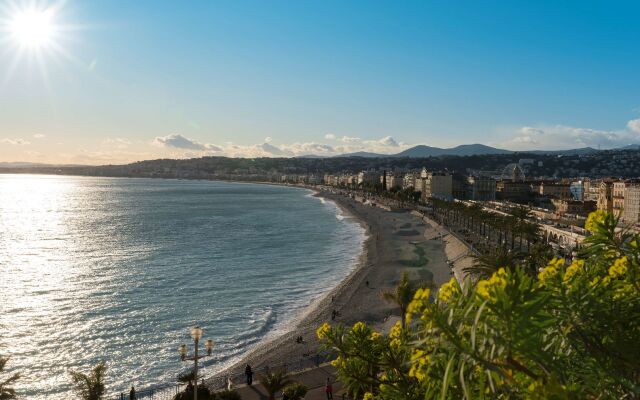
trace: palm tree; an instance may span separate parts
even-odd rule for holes
[[[510,251],[505,247],[500,246],[487,253],[477,254],[473,254],[474,263],[471,267],[464,268],[464,272],[480,279],[484,279],[489,277],[501,268],[514,268],[520,258],[517,252]]]
[[[13,388],[9,387],[9,385],[12,385],[15,381],[19,379],[19,374],[17,373],[4,380],[0,380],[0,400],[16,399],[17,397]],[[0,373],[2,373],[9,359],[8,357],[4,358],[0,356]]]
[[[261,378],[260,382],[266,390],[269,396],[269,400],[275,400],[275,394],[281,390],[291,382],[286,376],[286,372],[283,370],[275,370],[277,371],[270,372]]]
[[[405,317],[409,303],[412,301],[415,291],[411,286],[408,275],[406,271],[402,273],[400,281],[396,287],[391,290],[386,290],[382,292],[382,298],[390,303],[394,303],[399,307],[403,328],[405,325]]]
[[[93,367],[90,375],[75,371],[69,371],[74,385],[76,393],[84,400],[101,400],[103,397],[105,392],[104,377],[106,370],[106,365],[102,362]]]
[[[526,271],[532,276],[536,277],[540,269],[546,265],[553,258],[554,254],[553,248],[548,243],[540,242],[536,242],[531,246],[529,247],[526,255],[523,260],[522,264]]]

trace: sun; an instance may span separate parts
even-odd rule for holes
[[[68,45],[78,38],[83,28],[79,25],[70,25],[68,19],[69,15],[65,9],[66,0],[0,0],[0,75],[4,72],[4,78],[0,76],[0,82],[9,82],[15,73],[28,74],[39,72],[45,84],[49,84],[48,80],[49,72],[52,68],[57,68],[69,62],[79,65],[81,63],[68,50]]]
[[[13,39],[21,46],[32,48],[39,48],[47,46],[52,42],[55,31],[55,27],[53,19],[54,15],[51,9],[40,10],[34,9],[30,9],[17,12],[11,19],[9,25],[9,30]]]

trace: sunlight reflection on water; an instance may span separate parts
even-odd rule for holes
[[[302,190],[268,186],[207,182],[13,175],[0,175],[0,355],[10,355],[9,371],[19,371],[29,377],[15,385],[23,396],[36,399],[64,398],[69,389],[69,369],[84,369],[101,360],[108,362],[108,392],[123,390],[132,384],[144,386],[172,381],[182,366],[177,359],[176,346],[188,339],[186,327],[196,323],[205,327],[205,337],[217,340],[216,356],[205,364],[211,369],[236,357],[275,329],[286,327],[288,321],[315,298],[345,276],[359,255],[364,233],[361,227],[348,219],[325,218],[338,212],[334,204],[317,201]]]

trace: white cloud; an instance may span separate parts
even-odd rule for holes
[[[32,136],[36,139],[41,139],[47,137],[43,134],[35,134]]]
[[[398,147],[399,145],[396,141],[395,139],[390,136],[387,136],[381,139],[380,138],[380,143],[386,146],[394,147]]]
[[[339,140],[346,143],[351,143],[360,142],[361,140],[361,138],[356,137],[352,137],[344,136]]]
[[[638,140],[637,133],[640,133],[640,120],[631,120],[627,125],[628,130],[616,131],[611,131],[573,127],[564,125],[542,126],[535,127],[525,126],[516,130],[514,136],[510,139],[498,144],[499,146],[514,150],[562,150],[586,147],[601,148],[605,149],[625,146]]]
[[[640,119],[633,119],[635,120],[630,120],[627,124],[627,128],[631,131],[637,134],[640,134]]]
[[[8,138],[4,139],[0,139],[0,143],[4,143],[12,145],[27,145],[31,144],[30,142],[23,139],[13,139]]]
[[[256,150],[261,151],[267,155],[268,156],[272,155],[273,156],[292,156],[293,154],[292,152],[282,149],[279,148],[275,146],[265,142],[264,144],[258,145],[254,147]]]
[[[328,140],[332,140],[336,139],[336,135],[331,133],[324,135],[324,138]]]
[[[178,134],[172,134],[161,137],[157,137],[153,140],[153,144],[160,147],[172,151],[168,154],[172,157],[195,157],[209,155],[252,158],[259,157],[290,157],[310,155],[330,156],[361,151],[365,151],[386,154],[396,153],[410,146],[403,143],[399,143],[393,138],[389,136],[373,140],[365,140],[355,137],[343,136],[339,138],[333,134],[324,135],[325,138],[330,137],[334,138],[341,144],[336,146],[317,142],[297,142],[289,144],[275,144],[271,137],[267,137],[263,143],[245,145],[228,142],[220,146],[216,145],[203,143]]]
[[[156,146],[164,147],[187,150],[205,151],[212,152],[221,152],[223,149],[213,144],[203,144],[195,140],[190,139],[183,136],[179,134],[172,134],[162,137],[156,137],[153,142]]]

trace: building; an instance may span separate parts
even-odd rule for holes
[[[597,209],[603,211],[612,212],[613,208],[612,190],[613,184],[611,181],[606,180],[602,180],[599,185],[598,197],[597,202]]]
[[[443,173],[426,173],[427,176],[424,182],[424,190],[422,193],[422,199],[437,198],[445,200],[450,200],[453,198],[452,193],[452,188],[453,184],[451,175]]]
[[[594,180],[585,179],[583,182],[583,201],[598,201],[599,195],[600,185],[600,181]]]
[[[640,183],[632,183],[626,187],[624,201],[622,216],[622,220],[627,223],[632,224],[636,224],[640,223]]]
[[[502,179],[500,179],[504,181],[521,182],[525,182],[525,176],[524,172],[522,168],[518,163],[512,163],[507,165],[504,169],[502,173]]]
[[[538,188],[538,194],[544,197],[560,199],[570,199],[573,197],[570,190],[570,184],[566,183],[552,182],[546,182],[542,181]]]
[[[563,199],[555,199],[554,197],[551,201],[554,207],[555,214],[560,217],[564,217],[565,215],[569,215],[588,216],[589,213],[596,210],[598,204],[594,201],[582,201]]]
[[[530,200],[532,194],[531,183],[514,181],[508,180],[500,180],[496,182],[496,198],[500,200],[505,200],[521,202]]]
[[[622,211],[624,207],[625,192],[627,183],[624,181],[617,181],[613,182],[612,189],[612,196],[611,194],[612,202],[612,210],[615,217],[621,216]]]
[[[375,171],[363,171],[357,174],[357,184],[361,186],[367,186],[374,185],[379,181],[381,174]]]
[[[461,174],[456,173],[452,174],[452,198],[457,199],[463,200],[467,199],[467,181],[466,176]]]
[[[416,176],[416,180],[414,190],[423,194],[426,192],[426,180],[428,176],[428,171],[424,167],[421,172]],[[420,196],[424,199],[424,195]]]
[[[581,201],[585,200],[584,199],[584,194],[585,188],[584,184],[582,180],[578,181],[575,181],[570,184],[569,189],[574,200]]]
[[[385,190],[399,189],[402,188],[404,175],[398,172],[394,172],[386,171],[384,175],[380,179],[382,184],[386,185]]]
[[[419,174],[412,172],[408,172],[410,173],[405,174],[403,180],[402,188],[405,189],[414,189],[414,191],[416,187],[416,183],[420,178]]]
[[[467,193],[466,197],[471,200],[482,201],[491,201],[495,200],[496,196],[496,182],[494,178],[483,176],[468,176],[467,179]]]

